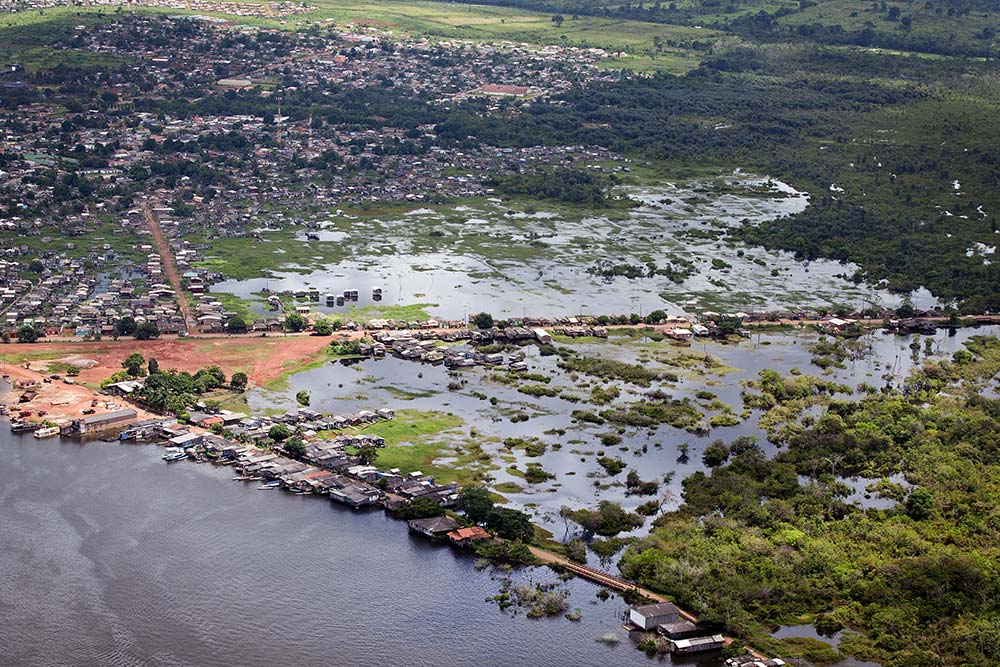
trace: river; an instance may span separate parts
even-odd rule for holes
[[[6,667],[106,665],[202,666],[207,665],[383,665],[401,660],[409,667],[463,665],[545,665],[549,666],[669,664],[669,657],[647,658],[626,640],[612,647],[595,640],[610,631],[625,639],[618,617],[626,607],[618,597],[599,602],[594,585],[578,580],[568,582],[570,607],[583,609],[581,622],[560,618],[536,620],[503,612],[485,599],[499,592],[498,575],[476,568],[472,557],[408,534],[405,524],[377,512],[352,512],[315,497],[298,497],[230,480],[233,470],[186,462],[165,465],[156,446],[32,439],[0,428],[0,435],[0,663]],[[514,575],[517,580],[556,581],[550,569],[536,568]],[[701,667],[719,664],[716,657],[683,662]]]

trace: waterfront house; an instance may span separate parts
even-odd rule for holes
[[[203,436],[198,433],[186,433],[169,439],[170,446],[175,447],[187,448],[202,444]]]
[[[669,624],[676,623],[679,618],[679,609],[672,603],[667,602],[633,607],[629,610],[629,621],[643,630],[652,630],[663,624]]]
[[[89,415],[80,420],[80,434],[89,433],[125,425],[133,421],[137,418],[136,410],[129,408],[100,414]]]
[[[692,637],[698,634],[699,630],[695,624],[686,620],[678,620],[677,622],[660,624],[657,628],[659,633],[670,639],[683,639]]]
[[[376,503],[379,495],[374,490],[359,484],[353,484],[338,488],[334,488],[329,491],[330,501],[345,504],[354,508],[358,508],[372,505]]]
[[[490,539],[491,535],[486,530],[479,526],[474,526],[470,527],[460,528],[447,533],[447,538],[453,543],[459,546],[469,546],[477,542]]]
[[[432,538],[440,537],[458,528],[459,523],[450,517],[446,516],[441,516],[422,519],[416,519],[408,522],[410,530]]]
[[[747,654],[742,656],[733,657],[726,660],[725,667],[784,667],[787,663],[780,658],[762,659],[751,654]]]
[[[709,636],[686,639],[666,639],[672,652],[684,654],[718,650],[724,646],[725,642],[723,635],[713,635]]]

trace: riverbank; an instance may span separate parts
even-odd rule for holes
[[[234,466],[238,471],[235,481],[255,483],[261,481],[280,480],[281,487],[296,494],[317,495],[324,499],[328,497],[324,494],[307,490],[310,486],[299,483],[309,478],[313,483],[317,482],[315,475],[309,473],[309,469],[291,470],[288,464],[295,461],[236,443],[226,443],[217,437],[210,446],[199,444],[187,450],[192,453],[188,458],[199,463],[210,462],[219,466]],[[553,565],[557,570],[570,572],[592,583],[620,593],[631,591],[657,602],[666,601],[663,597],[649,591],[630,585],[623,579],[589,568],[583,568],[554,553],[536,546],[530,546],[530,551],[539,563]],[[382,486],[368,483],[364,473],[357,473],[349,470],[344,473],[351,477],[357,485],[362,485],[371,493],[380,493]],[[143,429],[144,434],[160,433],[169,434],[174,427],[171,420],[165,420],[158,426],[148,422]],[[390,505],[382,502],[387,517],[399,519],[398,515],[389,510]],[[213,437],[203,429],[192,431],[201,437]],[[690,614],[682,611],[682,615],[689,620],[696,621]],[[396,496],[390,495],[384,497],[387,501]],[[260,489],[270,488],[270,485],[263,485]],[[234,452],[237,459],[229,457]],[[226,449],[227,445],[237,450]],[[222,456],[214,455],[219,453],[221,447]],[[733,641],[727,638],[727,644]],[[266,460],[266,465],[259,465]],[[439,541],[445,541],[439,536]]]
[[[78,420],[90,414],[95,415],[116,411],[127,406],[121,399],[99,393],[78,383],[72,377],[73,384],[66,383],[62,376],[53,379],[47,372],[22,367],[6,365],[2,371],[5,382],[0,384],[0,403],[6,406],[12,417],[23,411],[31,413],[25,416],[28,421],[42,421],[59,426],[63,426],[74,420]],[[136,418],[141,420],[156,417],[151,413],[136,406]]]
[[[193,373],[209,365],[218,365],[228,376],[237,371],[247,373],[250,384],[264,386],[305,369],[329,356],[328,346],[331,341],[355,341],[388,332],[398,335],[414,334],[427,337],[456,339],[469,329],[462,326],[442,326],[434,320],[400,326],[395,321],[356,322],[352,328],[338,329],[329,336],[314,335],[309,332],[295,333],[225,335],[202,334],[142,341],[125,338],[114,340],[88,341],[67,338],[0,345],[0,363],[7,369],[22,367],[42,374],[54,366],[61,369],[73,365],[79,368],[79,382],[94,387],[121,368],[121,363],[130,353],[139,352],[146,358],[155,358],[162,366]],[[578,318],[562,318],[565,322],[540,318],[525,318],[525,322],[541,322],[543,326],[582,330],[596,326],[615,330],[649,331],[651,335],[680,339],[703,338],[692,334],[692,326],[698,322],[679,317],[660,324],[636,323],[598,323],[602,318],[582,316]],[[802,318],[749,316],[738,323],[746,331],[788,331],[819,327],[834,335],[838,335],[838,322],[847,322],[863,331],[883,329],[886,325],[886,319],[868,318],[844,320],[806,316]],[[932,329],[943,326],[972,326],[1000,323],[1000,315],[984,314],[964,317],[956,321],[947,316],[926,316],[915,320]]]
[[[613,646],[595,640],[620,626],[624,605],[616,596],[604,601],[592,585],[578,579],[558,583],[583,612],[581,620],[529,619],[524,613],[503,613],[485,599],[498,595],[498,573],[477,569],[474,557],[411,533],[379,512],[354,512],[345,507],[284,493],[256,491],[256,484],[233,484],[229,467],[162,463],[161,448],[53,439],[43,444],[0,427],[0,480],[6,511],[0,514],[0,577],[5,583],[5,621],[0,627],[5,664],[34,667],[96,663],[266,666],[277,664],[323,667],[333,664],[382,667],[388,655],[404,655],[413,667],[463,667],[470,665],[575,667],[598,664],[608,667],[633,667],[644,660],[627,638]],[[559,581],[547,568],[508,572],[514,584]],[[702,657],[686,666],[719,667],[719,660]]]
[[[551,512],[569,500],[574,506],[592,506],[589,496],[577,495],[585,487],[597,488],[600,499],[624,499],[628,510],[645,498],[630,499],[624,484],[615,482],[615,474],[602,471],[590,474],[590,456],[604,457],[606,453],[590,451],[586,447],[609,447],[609,455],[626,458],[648,454],[644,443],[649,443],[648,457],[636,462],[643,481],[658,481],[670,490],[675,470],[677,480],[687,477],[694,469],[674,464],[672,446],[681,443],[665,427],[658,435],[621,433],[621,448],[627,455],[613,453],[617,446],[604,442],[606,433],[589,432],[586,424],[571,425],[561,398],[542,395],[531,402],[550,408],[550,416],[534,418],[523,427],[510,420],[511,424],[493,427],[459,404],[461,393],[470,393],[481,408],[489,411],[490,402],[478,398],[481,389],[500,401],[524,401],[517,385],[509,386],[496,379],[497,371],[451,373],[441,366],[415,364],[405,359],[392,359],[359,361],[351,365],[325,364],[294,380],[292,386],[280,393],[290,396],[303,389],[311,393],[318,408],[330,410],[332,394],[353,397],[348,401],[337,401],[331,411],[346,414],[345,407],[353,403],[352,411],[380,405],[392,405],[391,399],[413,401],[413,406],[454,409],[466,423],[476,423],[475,433],[457,434],[457,441],[477,458],[481,450],[468,449],[471,443],[490,447],[495,437],[501,460],[516,459],[518,464],[539,462],[558,475],[558,483],[544,483],[529,489],[516,489],[502,480],[504,496],[510,493],[515,506],[531,509],[537,520],[544,521],[545,508],[539,501],[546,503]],[[808,368],[818,334],[812,333],[763,333],[759,338],[709,342],[712,355],[721,354],[721,367],[732,366],[725,373],[735,377],[723,377],[713,373],[703,376],[691,375],[691,384],[665,379],[656,383],[667,391],[696,396],[705,403],[703,410],[718,399],[737,407],[744,378],[753,379],[760,368],[775,368],[779,373]],[[835,382],[848,382],[854,386],[885,378],[881,371],[891,372],[896,381],[902,382],[908,363],[916,364],[921,357],[932,364],[951,359],[973,332],[961,330],[957,332],[942,331],[936,336],[921,337],[919,346],[912,345],[919,338],[872,335],[860,342],[867,351],[855,361],[825,370]],[[612,332],[610,341],[565,338],[556,342],[564,354],[574,350],[582,358],[654,353],[664,360],[679,354],[678,360],[686,363],[688,352],[697,352],[700,360],[709,358],[706,350],[689,350],[690,344],[684,341],[655,340],[645,334],[654,328],[637,325],[622,331],[635,331],[638,335]],[[553,380],[547,386],[561,386],[564,380],[571,380],[579,400],[588,400],[579,390],[592,380],[571,377],[577,368],[593,372],[597,367],[574,365],[569,372],[558,371],[561,355],[542,356],[540,346],[507,347],[506,353],[512,356],[526,353],[530,377],[522,380],[537,384],[545,381],[543,374]],[[255,406],[252,412],[270,415],[278,400],[268,393],[256,392],[250,402]],[[532,451],[512,451],[524,444],[516,440],[533,435],[537,437],[535,442],[528,442]],[[707,440],[692,446],[691,458],[696,462],[701,458],[699,449]],[[594,380],[594,388],[607,393],[608,382]],[[647,391],[640,386],[627,400],[647,395]],[[718,436],[730,442],[735,438],[733,431],[724,431]],[[445,394],[444,384],[464,385],[467,381],[469,389],[446,387],[449,394]],[[747,433],[756,419],[752,414],[746,417]],[[658,451],[660,438],[667,445],[662,454]],[[334,388],[336,382],[345,385],[343,391]],[[701,396],[710,386],[713,396]],[[736,368],[745,369],[744,375],[734,372]],[[770,444],[761,444],[762,448],[770,452]],[[510,444],[498,441],[510,437]],[[544,445],[538,455],[537,444]],[[570,486],[575,478],[581,483]],[[861,499],[860,507],[869,506]],[[453,465],[463,465],[460,458]],[[909,361],[901,361],[900,353]],[[565,422],[555,421],[566,416]]]

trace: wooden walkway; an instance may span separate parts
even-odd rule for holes
[[[658,603],[667,602],[673,602],[662,596],[641,587],[623,578],[588,566],[575,563],[563,557],[546,550],[532,546],[528,546],[531,553],[542,562],[558,565],[579,576],[603,587],[621,592],[632,590]],[[679,617],[696,624],[698,620],[696,616],[678,607]],[[765,656],[747,646],[746,651],[759,660],[766,660]],[[727,645],[733,642],[733,638],[726,636],[724,641]]]
[[[635,591],[645,597],[657,602],[672,602],[666,598],[649,590],[638,586],[621,577],[584,565],[578,564],[551,552],[532,546],[529,548],[534,556],[543,562],[556,564],[581,577],[606,588],[622,592],[630,590]],[[681,617],[693,623],[697,623],[697,618],[692,614],[682,609],[678,608]]]

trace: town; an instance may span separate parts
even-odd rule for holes
[[[576,83],[620,75],[598,72],[593,63],[604,54],[570,47],[537,49],[512,43],[495,46],[458,41],[390,40],[379,29],[368,26],[331,27],[323,37],[237,30],[188,17],[169,19],[143,15],[104,26],[80,25],[67,46],[102,54],[123,67],[85,74],[96,98],[67,100],[68,118],[60,106],[34,100],[39,83],[17,62],[4,71],[4,86],[21,94],[17,114],[2,118],[4,181],[0,193],[7,215],[0,222],[5,254],[0,269],[0,306],[9,335],[26,323],[42,334],[73,329],[81,336],[114,336],[121,318],[152,323],[161,334],[186,331],[177,293],[171,298],[162,265],[165,250],[183,275],[184,288],[198,296],[225,276],[203,267],[207,246],[196,239],[245,238],[250,243],[262,225],[316,225],[267,211],[304,209],[328,202],[342,207],[389,201],[428,201],[493,194],[492,180],[505,174],[556,166],[604,164],[616,156],[596,147],[561,146],[520,149],[461,144],[430,122],[453,104],[474,105],[486,114],[523,107]],[[351,89],[362,91],[380,105],[414,94],[417,104],[396,118],[311,115],[304,105],[316,94],[346,96]],[[222,309],[204,297],[197,315],[212,329]],[[155,246],[149,224],[162,228],[171,249]],[[270,94],[271,82],[284,81],[285,100]],[[205,109],[190,107],[189,96],[200,95]],[[169,35],[183,36],[185,48],[178,51]],[[101,202],[86,207],[72,193]],[[152,212],[145,215],[137,204],[145,201]],[[19,120],[24,113],[33,118],[30,125]]]
[[[625,667],[639,660],[713,667],[997,665],[996,584],[1000,369],[997,243],[995,18],[980,0],[846,6],[843,1],[598,4],[560,0],[370,0],[0,0],[0,417],[10,426],[0,431],[0,572],[12,592],[0,637],[5,663],[340,664],[379,667],[390,654],[418,663]]]

